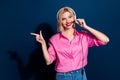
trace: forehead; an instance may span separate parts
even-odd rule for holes
[[[62,17],[73,16],[73,13],[72,13],[68,11],[64,12],[61,16]]]

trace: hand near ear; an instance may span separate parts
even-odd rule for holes
[[[86,23],[84,19],[76,19],[76,23],[83,28],[86,28],[87,27]]]

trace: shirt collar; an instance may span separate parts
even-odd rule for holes
[[[74,30],[74,36],[76,37],[78,34],[78,32],[75,28]],[[60,38],[67,38],[62,34],[64,33],[60,32]]]

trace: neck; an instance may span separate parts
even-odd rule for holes
[[[74,29],[72,28],[70,29],[64,30],[63,33],[67,35],[73,35],[74,33]]]

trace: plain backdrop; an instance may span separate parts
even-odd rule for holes
[[[55,34],[56,32],[56,25],[57,23],[56,18],[56,14],[59,8],[63,7],[64,6],[68,6],[72,7],[75,11],[77,16],[77,18],[84,18],[87,24],[92,27],[99,30],[104,33],[110,38],[110,42],[106,45],[101,47],[95,47],[90,49],[89,51],[88,60],[88,64],[86,67],[86,72],[88,79],[89,80],[120,80],[120,46],[119,48],[120,42],[119,44],[120,38],[120,30],[119,32],[120,26],[119,27],[120,19],[120,4],[119,6],[120,0],[0,0],[0,80],[21,80],[19,72],[17,67],[18,67],[17,63],[13,60],[11,60],[8,51],[17,51],[25,67],[28,62],[28,58],[31,53],[35,48],[35,41],[34,37],[29,34],[30,32],[34,32],[38,25],[45,22],[45,23],[49,23],[51,26],[51,30],[52,28]],[[30,80],[35,80],[34,77],[31,76]]]

